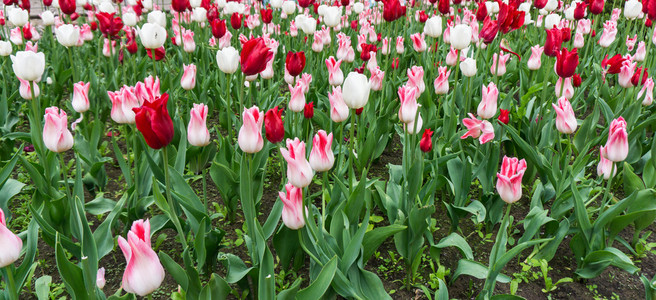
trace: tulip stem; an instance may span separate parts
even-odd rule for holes
[[[351,115],[350,139],[349,141],[350,145],[349,158],[351,162],[350,167],[352,169],[355,162],[355,158],[353,157],[354,153],[355,140],[354,136],[355,132],[355,110]],[[352,193],[353,187],[352,179],[350,177],[349,179],[349,195]]]
[[[202,183],[203,193],[204,205],[207,213],[209,214],[208,200],[207,195],[207,186],[206,182],[207,168],[203,168],[202,173]]]
[[[66,47],[67,49],[68,54],[70,63],[71,65],[72,72],[71,79],[75,84],[76,80],[76,70],[72,54],[72,50],[68,47]],[[111,47],[111,44],[110,45]]]
[[[7,276],[6,281],[9,292],[9,299],[12,300],[17,300],[19,299],[18,295],[18,291],[16,289],[16,285],[13,273],[12,266],[13,265],[9,265],[5,269]]]
[[[337,166],[336,170],[338,174],[341,168],[341,164],[343,160],[344,154],[343,142],[344,142],[343,136],[344,122],[343,120],[342,122],[340,122],[339,132],[340,138],[339,137],[340,152],[338,158]]]
[[[325,213],[326,211],[325,206],[326,202],[323,194],[323,192],[321,196],[322,200],[322,228],[325,229],[325,222],[326,218]],[[323,172],[322,177],[322,191],[326,191],[327,187],[328,176],[327,175],[328,172]]]
[[[227,87],[227,97],[226,97],[228,113],[227,123],[229,139],[229,143],[233,144],[232,143],[233,139],[232,116],[233,118],[232,107],[231,86],[231,85],[233,74],[228,74]]]
[[[168,146],[162,147],[162,154],[163,164],[165,176],[166,194],[169,206],[172,221],[177,231],[184,249],[188,248],[187,247],[187,242],[183,231],[171,196],[170,187],[170,180],[168,158]]]
[[[612,184],[612,181],[614,177],[615,167],[615,162],[612,162],[611,165],[610,173],[604,193],[603,199],[602,203],[604,204],[600,207],[600,211],[599,215],[601,216],[605,209],[610,199],[612,199],[612,195],[609,199],[609,195]]]
[[[67,176],[68,176],[68,171],[65,164],[64,157],[62,152],[59,153],[59,154],[61,166],[61,170],[62,180],[63,180],[66,193],[68,199],[71,199],[71,193],[69,188]]]
[[[151,54],[152,61],[153,63],[153,67],[154,77],[157,78],[157,74],[156,59],[155,49],[148,49],[146,50],[150,50]],[[111,48],[111,43],[110,45],[110,50]]]

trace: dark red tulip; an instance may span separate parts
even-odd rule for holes
[[[171,3],[171,8],[177,12],[183,12],[189,8],[190,7],[190,3],[189,0],[172,0]]]
[[[161,47],[156,49],[155,50],[155,60],[158,61],[164,59],[166,52],[164,46]],[[153,58],[152,53],[152,49],[147,49],[147,53],[151,60]]]
[[[319,3],[314,2],[312,5],[313,7],[313,12],[316,14],[318,14],[318,11]]]
[[[138,49],[138,45],[135,38],[135,34],[134,34],[133,30],[129,30],[131,31],[126,31],[126,33],[125,35],[127,40],[126,43],[126,49],[127,49],[129,53],[133,54],[137,53]]]
[[[91,4],[87,2],[87,3],[83,5],[83,9],[86,11],[90,11],[94,9],[92,5]]]
[[[360,108],[359,108],[355,110],[355,114],[358,116],[362,114],[364,107]]]
[[[643,2],[643,11],[650,21],[655,20],[656,20],[656,0],[646,0],[644,1]]]
[[[5,19],[4,18],[0,18],[0,26],[4,26],[5,24]]]
[[[606,69],[606,73],[609,74],[617,74],[621,72],[621,68],[623,64],[623,63],[626,59],[621,56],[620,54],[616,54],[616,55],[612,57],[609,59],[607,54],[605,57],[602,61],[601,64],[602,69]]]
[[[236,12],[231,15],[231,17],[230,22],[233,29],[237,30],[241,28],[242,20],[242,16],[238,13]]]
[[[373,44],[369,44],[363,43],[361,46],[362,50],[360,54],[360,58],[364,61],[368,61],[371,57],[371,52],[377,52],[377,46]]]
[[[533,2],[534,6],[538,9],[543,9],[546,5],[548,1],[549,0],[534,0]]]
[[[562,37],[562,31],[557,28],[554,28],[546,30],[547,36],[544,47],[544,54],[551,57],[555,57],[559,53],[561,49],[563,40]]]
[[[391,68],[393,69],[397,69],[399,65],[399,60],[398,58],[394,58],[392,59]]]
[[[631,83],[635,86],[639,86],[644,84],[648,76],[648,72],[646,68],[640,67],[638,68],[637,68],[634,74],[631,79]]]
[[[340,2],[341,6],[348,6],[350,4],[350,0],[341,0]]]
[[[30,0],[21,0],[19,4],[19,7],[29,12],[31,7],[31,5]]]
[[[90,25],[91,30],[94,31],[98,28],[98,25],[97,21],[93,21],[89,23]]]
[[[265,132],[266,139],[270,142],[275,144],[276,143],[281,142],[284,138],[285,133],[284,128],[284,124],[282,120],[282,112],[284,111],[277,106],[267,111],[264,118]]]
[[[438,6],[438,10],[441,14],[446,15],[448,15],[450,12],[450,0],[439,0]]]
[[[355,66],[354,71],[361,74],[364,74],[364,72],[366,65],[364,62],[361,67],[356,67]]]
[[[589,9],[592,14],[597,15],[603,12],[604,6],[604,0],[590,0],[589,3]]]
[[[480,22],[485,20],[488,15],[487,6],[486,8],[485,1],[481,1],[477,3],[478,7],[478,8],[476,12],[476,19]]]
[[[305,105],[303,113],[304,113],[304,118],[309,119],[313,118],[314,114],[314,106],[312,101],[306,104]]]
[[[263,23],[268,24],[272,21],[273,15],[272,16],[273,10],[269,8],[270,9],[262,9],[260,10],[262,21]]]
[[[582,83],[582,79],[578,73],[576,74],[574,74],[572,78],[573,78],[572,82],[574,87],[580,87]]]
[[[653,22],[652,21],[651,19],[646,19],[645,24],[645,26],[649,28],[652,27]]]
[[[3,4],[6,6],[10,6],[14,4],[18,4],[18,0],[3,0]]]
[[[563,78],[567,78],[573,76],[579,63],[579,58],[578,53],[575,47],[571,52],[567,48],[563,48],[557,56],[556,59],[556,72],[559,76]]]
[[[218,8],[219,7],[215,4],[212,5],[211,4],[207,10],[206,16],[209,22],[211,22],[216,19],[218,19],[220,14]]]
[[[107,37],[113,37],[117,35],[121,30],[123,26],[122,18],[118,17],[114,17],[115,13],[99,12],[101,13],[96,13],[96,18],[99,23],[100,31]]]
[[[420,141],[420,148],[422,152],[426,153],[431,151],[433,146],[432,143],[432,136],[434,132],[431,130],[427,128],[424,132]]]
[[[401,5],[401,4],[399,0],[386,0],[382,3],[384,3],[383,12],[383,17],[386,21],[391,22],[400,18],[406,14],[406,7]]]
[[[273,53],[270,48],[265,45],[264,39],[260,37],[249,40],[243,44],[240,60],[241,68],[242,72],[247,76],[258,74],[264,70],[268,61],[273,58]]]
[[[425,23],[427,21],[428,17],[428,16],[425,11],[420,11],[419,14],[419,22],[421,23]]]
[[[525,12],[517,10],[517,4],[515,2],[511,2],[511,4],[506,4],[500,1],[499,4],[499,12],[497,17],[497,21],[499,25],[499,29],[504,33],[508,33],[512,31],[520,28],[524,24],[525,16]]]
[[[164,93],[151,102],[145,101],[141,107],[133,108],[135,115],[136,128],[141,132],[148,146],[154,149],[160,149],[168,145],[174,137],[174,129],[172,120],[167,109],[168,94]]]
[[[300,5],[302,8],[306,8],[312,5],[314,1],[315,0],[298,0],[299,7]]]
[[[74,21],[78,18],[79,18],[80,15],[76,12],[75,12],[71,14],[70,17],[71,20]]]
[[[489,44],[494,40],[497,35],[499,28],[497,21],[492,20],[489,16],[485,18],[485,19],[479,35],[481,39],[483,39],[484,43]]]
[[[574,11],[574,18],[577,20],[583,19],[585,16],[586,11],[588,4],[584,2],[578,2]]]
[[[509,110],[501,109],[500,110],[500,114],[498,118],[498,121],[502,123],[507,125],[509,122]]]
[[[48,7],[52,5],[52,1],[54,0],[43,0],[43,2],[44,6]]]
[[[294,77],[298,76],[302,73],[306,63],[306,57],[303,51],[296,52],[288,51],[286,58],[285,66],[289,74]]]
[[[22,27],[23,37],[27,40],[33,39],[32,38],[33,36],[31,31],[31,27],[28,22],[28,24]]]
[[[69,15],[75,12],[76,8],[76,0],[58,0],[61,11],[66,14]]]
[[[351,20],[351,27],[353,30],[357,30],[358,28],[358,24],[357,20],[353,20],[352,22]]]
[[[226,25],[226,21],[218,18],[216,18],[210,22],[212,34],[215,38],[219,39],[223,37],[226,33],[227,29]]]
[[[562,38],[563,42],[567,42],[571,40],[572,35],[571,32],[571,28],[565,27],[561,29],[562,34]]]

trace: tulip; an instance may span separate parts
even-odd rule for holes
[[[604,152],[604,148],[602,145],[600,152],[599,157],[600,155],[600,160],[598,165],[597,168],[597,175],[600,176],[604,175],[603,176],[604,179],[607,180],[611,177],[611,170],[613,170],[612,175],[613,177],[617,172],[617,168],[613,168],[613,162],[605,158],[602,154]]]
[[[451,42],[451,46],[458,50],[462,50],[466,48],[470,45],[472,38],[472,30],[470,26],[465,24],[458,24],[452,28],[450,33],[451,37],[450,42]]]
[[[215,38],[219,39],[223,37],[226,33],[227,29],[226,26],[226,22],[225,20],[221,20],[217,18],[218,19],[215,19],[210,22],[212,34]]]
[[[139,31],[139,36],[141,40],[143,46],[148,49],[156,49],[161,47],[164,45],[167,36],[166,29],[158,24],[154,23],[145,23]]]
[[[89,87],[90,89],[90,83],[85,83],[80,81],[80,82],[74,84],[74,91],[71,104],[75,111],[79,113],[85,112],[89,109],[90,105],[88,97]]]
[[[633,57],[634,61],[636,61],[641,62],[645,60],[646,54],[646,46],[644,41],[640,41],[638,44],[638,46],[635,53]],[[655,5],[656,7],[656,4],[654,4]]]
[[[410,123],[414,121],[416,116],[419,105],[417,102],[418,94],[417,88],[407,85],[399,87],[398,92],[399,99],[401,103],[398,114],[399,120],[404,123]]]
[[[227,74],[234,74],[239,67],[239,52],[233,47],[227,47],[217,51],[216,58],[219,69],[223,72]]]
[[[488,142],[494,138],[494,129],[491,123],[486,120],[478,120],[473,114],[469,113],[469,118],[463,119],[463,124],[468,130],[460,139],[464,139],[468,137],[478,138],[480,143],[484,144]]]
[[[104,267],[102,267],[98,269],[96,277],[96,286],[100,289],[102,290],[104,287],[106,283],[105,276],[105,271]]]
[[[499,29],[499,27],[498,22],[493,20],[488,16],[489,17],[486,17],[484,21],[483,26],[479,35],[483,40],[486,44],[490,44],[496,37],[498,33]]]
[[[330,6],[332,7],[327,7],[324,12],[323,19],[324,23],[329,27],[337,27],[339,24],[341,17],[342,10],[338,7],[336,7]]]
[[[597,15],[603,12],[604,4],[605,1],[603,0],[591,0],[590,2],[590,6],[589,8],[591,13]]]
[[[558,99],[557,104],[552,104],[552,105],[556,112],[556,127],[559,132],[565,134],[571,134],[575,132],[577,128],[577,121],[572,107],[569,101],[564,96]]]
[[[476,62],[477,61],[472,58],[467,58],[460,62],[460,69],[463,74],[463,76],[468,77],[473,77],[477,72],[477,66]]]
[[[282,10],[286,15],[290,15],[294,13],[296,9],[296,5],[295,1],[289,0],[287,0],[282,3]]]
[[[418,96],[425,91],[425,84],[423,80],[424,72],[424,71],[423,67],[419,66],[413,66],[407,70],[408,82],[408,86],[417,88],[418,90]]]
[[[562,31],[557,28],[554,28],[546,30],[547,36],[545,44],[543,50],[545,55],[552,57],[556,56],[560,53],[563,40],[562,37]]]
[[[29,14],[27,10],[25,10],[18,8],[13,7],[7,10],[9,22],[18,27],[22,27],[28,23],[29,21]]]
[[[153,78],[153,76],[149,76],[142,82],[138,82],[133,90],[134,90],[134,95],[139,99],[139,103],[147,102],[151,102],[155,101],[155,99],[161,95],[160,90],[160,82],[158,77]],[[124,91],[128,91],[127,87]]]
[[[152,102],[144,102],[143,106],[133,108],[135,115],[136,128],[141,132],[148,146],[154,149],[159,149],[168,145],[174,137],[174,129],[172,120],[167,109],[168,94],[164,93]]]
[[[293,230],[297,230],[305,226],[305,220],[303,214],[304,213],[307,215],[307,210],[305,207],[305,212],[303,212],[304,208],[303,204],[303,200],[302,189],[294,186],[290,183],[285,184],[286,193],[279,192],[279,196],[284,205],[283,208],[282,214],[281,214],[283,222],[287,227]]]
[[[165,27],[167,26],[167,22],[166,15],[161,11],[158,10],[150,12],[147,16],[147,21],[148,23],[152,23],[160,25],[161,27]]]
[[[327,68],[329,73],[329,77],[328,80],[330,85],[334,86],[338,86],[342,84],[344,79],[344,76],[342,71],[340,67],[342,60],[334,60],[336,59],[332,56],[325,60]]]
[[[426,153],[431,151],[433,146],[432,143],[432,138],[431,138],[434,132],[431,130],[427,128],[424,132],[420,141],[420,150],[425,153]]]
[[[124,25],[127,26],[132,27],[137,25],[138,18],[136,14],[133,12],[132,12],[123,13],[123,14],[121,19]]]
[[[241,150],[246,153],[258,153],[263,147],[263,140],[261,132],[264,117],[261,114],[257,105],[250,108],[244,108],[242,115],[243,124],[239,132],[238,139],[238,143]]]
[[[328,134],[323,130],[319,130],[317,134],[313,137],[313,146],[309,157],[309,161],[310,165],[314,171],[319,172],[328,171],[333,167],[335,159],[334,155],[331,148],[333,139],[333,133]]]
[[[391,22],[396,20],[400,18],[406,14],[406,8],[405,6],[401,6],[401,4],[399,0],[388,0],[383,3],[383,17],[387,22]]]
[[[629,148],[628,141],[628,135],[626,129],[627,124],[623,117],[619,117],[619,118],[612,121],[609,130],[607,143],[601,150],[602,155],[607,159],[613,162],[620,162],[626,159],[628,155]]]
[[[413,48],[415,51],[420,53],[426,51],[427,47],[424,34],[415,33],[410,36],[411,39],[413,43]]]
[[[429,18],[424,25],[423,33],[428,36],[434,38],[439,38],[442,34],[442,18],[438,16],[434,16],[430,18]]]
[[[618,84],[624,88],[629,88],[633,86],[632,82],[632,78],[635,73],[636,65],[636,63],[629,60],[624,60],[622,63],[618,77]]]
[[[448,78],[450,74],[451,71],[446,67],[438,67],[438,75],[435,80],[434,83],[434,89],[436,94],[440,95],[444,95],[448,93],[449,89],[449,83]]]
[[[7,41],[0,41],[0,56],[4,57],[9,56],[12,52],[12,46],[11,42]]]
[[[20,253],[23,245],[22,239],[12,232],[7,228],[5,216],[4,211],[0,208],[0,244],[3,245],[2,250],[0,250],[0,268],[3,268],[13,264],[20,257]]]
[[[268,61],[273,58],[273,53],[269,47],[267,47],[263,38],[254,38],[243,44],[240,61],[242,72],[247,76],[258,74],[264,70]]]
[[[288,106],[289,110],[296,112],[302,112],[305,105],[305,97],[303,84],[299,81],[294,87],[290,84],[288,85],[290,93],[290,100]]]
[[[35,97],[38,97],[40,94],[40,90],[38,84],[33,84],[34,88],[34,93],[32,93],[30,83],[27,81],[23,80],[20,78],[18,78],[20,83],[19,89],[19,93],[22,98],[26,100],[31,100]]]
[[[502,200],[509,204],[511,204],[519,200],[522,195],[522,189],[521,184],[522,178],[527,168],[526,162],[524,159],[520,160],[514,157],[510,158],[511,157],[504,156],[500,172],[497,175],[497,181],[496,188]]]
[[[273,143],[277,143],[282,141],[285,135],[284,126],[282,119],[282,111],[284,111],[277,106],[266,112],[264,119],[265,132],[266,138],[269,142]]]
[[[486,119],[490,119],[496,115],[497,109],[497,101],[499,93],[496,85],[492,81],[486,86],[482,86],[482,99],[477,109],[477,113],[481,118]]]
[[[193,38],[194,34],[194,32],[190,30],[183,29],[182,31],[183,49],[186,53],[193,53],[195,50],[196,46],[195,42]]]
[[[45,68],[45,58],[44,53],[40,52],[36,53],[31,51],[17,51],[15,57],[13,54],[11,57],[13,70],[17,77],[29,82],[40,81]]]
[[[572,78],[565,78],[559,77],[555,85],[555,93],[556,97],[563,97],[567,99],[572,99],[572,98],[574,94],[574,90],[572,80]]]
[[[261,8],[260,13],[262,20],[263,23],[267,24],[271,23],[273,16],[273,10],[269,8],[270,9],[262,9]]]
[[[395,50],[396,50],[397,54],[403,54],[404,52],[404,41],[403,37],[399,36],[398,38],[397,36]]]
[[[312,75],[307,73],[303,73],[305,74],[302,74],[298,81],[301,86],[302,84],[303,88],[303,92],[307,94],[309,92],[309,88],[312,81]]]
[[[643,4],[639,1],[635,0],[630,0],[625,2],[624,8],[623,13],[624,11],[624,17],[630,20],[637,19],[640,14],[641,13],[643,8]]]
[[[58,153],[66,151],[73,147],[74,140],[72,135],[67,126],[67,115],[65,111],[61,110],[55,106],[46,108],[44,118],[45,122],[43,132],[43,138],[44,144],[50,151]]]
[[[188,64],[190,65],[183,64],[183,74],[181,78],[181,87],[186,90],[191,90],[195,87],[196,83],[196,73],[197,67],[193,64]]]
[[[124,87],[118,92],[107,91],[109,97],[112,102],[112,108],[110,116],[116,122],[120,124],[131,124],[135,123],[135,114],[132,109],[140,106],[139,102],[133,91]]]
[[[439,0],[438,3],[438,11],[443,15],[448,16],[450,12],[450,0]]]
[[[498,121],[504,124],[508,125],[510,117],[509,114],[509,110],[501,109],[500,109],[500,114],[498,118]]]
[[[616,37],[618,31],[617,30],[617,23],[610,20],[603,24],[604,28],[604,29],[600,38],[599,39],[599,45],[602,47],[606,48],[608,47],[612,44]]]
[[[652,78],[648,78],[645,82],[638,94],[637,97],[638,101],[644,94],[644,98],[642,101],[642,105],[644,106],[648,106],[652,104],[654,99],[653,91],[654,87],[654,82]]]
[[[287,54],[285,66],[287,70],[291,76],[295,77],[302,73],[306,63],[306,59],[304,51],[295,52],[289,51]]]
[[[369,80],[371,90],[375,91],[379,91],[382,90],[383,86],[383,80],[385,73],[386,72],[382,71],[379,67],[377,67],[372,70],[370,70],[371,74],[371,76]]]
[[[451,46],[450,49],[445,59],[446,64],[449,66],[454,66],[457,64],[458,56],[458,50],[452,47]]]
[[[123,22],[121,18],[117,16],[115,18],[114,13],[101,12],[95,15],[99,23],[100,31],[107,37],[113,37],[117,36],[123,27],[124,26]],[[134,22],[136,25],[136,20]]]
[[[634,73],[631,78],[631,84],[634,86],[639,86],[644,84],[648,76],[648,73],[646,68],[640,67],[639,66]]]
[[[624,58],[619,54],[617,54],[609,59],[607,54],[605,57],[602,61],[601,64],[602,69],[604,69],[606,73],[611,74],[617,74],[621,72],[621,69],[626,59]]]
[[[55,29],[56,38],[61,45],[68,48],[69,47],[75,46],[79,38],[79,29],[77,26],[70,24],[62,25]]]
[[[557,56],[556,59],[556,73],[562,78],[567,78],[573,76],[579,63],[579,57],[576,48],[569,52],[567,48],[563,48]]]
[[[367,78],[365,75],[355,72],[350,72],[344,82],[342,89],[343,94],[342,95],[344,102],[348,107],[352,109],[356,109],[364,107],[368,101],[369,96],[370,92],[370,86]]]
[[[415,118],[412,122],[405,124],[404,123],[404,128],[407,132],[409,134],[415,134],[421,131],[423,126],[423,120],[420,114],[419,114],[416,119]]]
[[[506,64],[510,57],[510,54],[500,54],[494,53],[493,56],[493,60],[492,64],[490,68],[490,72],[494,75],[499,76],[503,76],[506,72]],[[497,59],[499,63],[497,67],[497,61]]]
[[[328,94],[328,96],[331,108],[331,120],[337,123],[342,122],[348,119],[349,113],[349,108],[344,102],[342,95],[342,90],[340,86],[334,86],[332,92]]]
[[[151,248],[150,227],[149,220],[136,220],[133,224],[127,236],[127,240],[120,235],[118,239],[118,244],[121,249],[126,260],[127,264],[122,281],[122,287],[126,292],[136,294],[143,297],[155,291],[160,286],[164,279],[165,275],[164,269],[155,251]]]
[[[296,138],[293,140],[287,139],[286,143],[287,149],[283,148],[279,149],[283,158],[288,162],[287,173],[287,177],[290,183],[297,188],[304,188],[310,184],[314,173],[310,165],[305,156],[305,143]]]
[[[193,107],[190,111],[190,119],[187,130],[187,139],[190,145],[201,147],[210,144],[210,134],[207,128],[206,123],[207,116],[208,112],[208,107],[204,104],[195,104],[194,102]]]
[[[534,45],[536,46],[531,47],[531,55],[527,62],[528,69],[531,70],[536,70],[540,69],[541,65],[541,56],[544,51],[544,47],[538,45]]]

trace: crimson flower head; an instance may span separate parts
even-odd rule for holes
[[[142,134],[148,146],[154,149],[160,149],[168,145],[174,137],[174,129],[172,120],[167,109],[168,94],[164,93],[151,102],[145,101],[143,106],[134,108],[136,127]]]
[[[585,2],[578,2],[574,11],[574,16],[575,20],[579,20],[585,18],[586,8],[587,10],[588,4]]]
[[[573,76],[579,63],[579,58],[578,53],[576,48],[570,51],[566,48],[563,48],[557,56],[556,59],[556,73],[562,78],[567,78]]]
[[[237,12],[235,12],[231,15],[230,22],[233,29],[237,30],[241,28],[242,20],[242,16]]]
[[[507,33],[520,28],[524,24],[525,16],[525,12],[517,10],[517,6],[513,5],[506,4],[500,1],[499,0],[500,9],[497,17],[497,21],[500,29],[503,33]]]
[[[605,73],[612,74],[616,74],[620,73],[623,63],[626,59],[619,54],[615,55],[609,59],[607,54],[605,57],[602,61],[601,65],[602,69],[607,69]]]
[[[359,108],[355,110],[355,114],[358,116],[362,114],[364,107],[360,107],[362,108]]]
[[[273,59],[273,53],[269,47],[267,47],[263,38],[259,37],[247,41],[243,44],[240,58],[241,70],[247,76],[258,74],[264,70],[269,60]]]
[[[267,24],[271,23],[273,17],[272,12],[273,14],[273,10],[270,8],[266,9],[261,9],[260,12],[262,20],[263,23]]]
[[[284,131],[284,124],[282,120],[282,112],[284,111],[277,106],[266,112],[264,119],[265,131],[266,139],[270,142],[274,144],[280,142],[284,139],[285,132]]]
[[[580,75],[577,73],[578,74],[574,74],[572,78],[573,78],[573,86],[576,87],[580,87],[582,83],[582,79]]]
[[[439,0],[438,6],[438,10],[441,14],[446,15],[448,15],[450,12],[450,0]]]
[[[544,47],[544,54],[551,57],[555,57],[560,52],[562,45],[563,40],[562,35],[562,30],[554,27],[553,29],[546,30],[547,36]]]
[[[348,6],[350,4],[350,0],[341,0],[340,2],[341,6]]]
[[[484,43],[488,44],[492,42],[498,34],[499,28],[497,21],[492,20],[488,15],[485,19],[479,35],[482,40],[483,38]]]
[[[476,12],[476,20],[480,22],[485,20],[488,15],[487,6],[486,8],[485,1],[481,1],[477,3],[478,7],[478,8]]]
[[[313,101],[309,102],[310,103],[305,104],[303,113],[305,118],[308,119],[312,119],[314,115],[314,108]]]
[[[406,14],[406,7],[401,5],[400,0],[383,0],[384,5],[383,10],[383,17],[386,21],[391,22],[400,18]]]
[[[129,53],[134,54],[138,51],[138,46],[136,42],[135,35],[133,30],[129,30],[131,31],[126,31],[126,33],[125,35],[127,40],[126,43],[126,49],[127,49]]]
[[[353,30],[357,30],[358,26],[358,24],[357,20],[352,20],[351,23],[351,27]]]
[[[312,5],[313,5],[314,0],[299,0],[298,2],[299,6],[303,7],[301,8],[306,8]]]
[[[631,83],[635,86],[639,86],[644,84],[648,76],[648,73],[646,68],[640,67],[638,68],[637,68],[631,79]]]
[[[219,18],[219,14],[218,5],[214,4],[208,6],[206,14],[207,19],[211,22],[216,19]]]
[[[591,13],[595,15],[597,15],[603,12],[604,6],[604,0],[590,0],[589,3],[590,7],[589,8]]]
[[[362,50],[360,54],[360,58],[364,61],[368,61],[371,57],[371,52],[377,52],[377,46],[373,44],[369,44],[363,43],[361,46]]]
[[[155,56],[155,60],[158,61],[164,59],[166,52],[164,46],[159,47],[161,48],[154,49]],[[147,54],[152,60],[153,58],[153,50],[151,49],[145,49],[147,50]]]
[[[189,8],[190,7],[190,3],[189,0],[172,0],[171,3],[171,7],[177,12],[183,12]]]
[[[509,122],[509,110],[501,109],[500,110],[500,114],[498,118],[498,121],[502,123],[507,125]]]
[[[212,34],[215,38],[219,39],[223,37],[226,33],[227,29],[225,20],[222,20],[217,17],[210,22]]]
[[[431,130],[427,128],[424,132],[422,137],[420,141],[420,149],[425,153],[426,153],[432,150],[432,138],[431,138],[434,132]]]
[[[75,12],[76,8],[76,0],[57,0],[59,1],[59,5],[62,12],[68,15],[70,15]]]
[[[548,1],[549,0],[534,0],[533,2],[534,6],[538,9],[543,9],[546,5]]]
[[[30,0],[21,0],[19,4],[19,7],[29,12],[31,8],[31,5]]]
[[[43,0],[43,2],[44,6],[48,7],[52,5],[52,0]],[[5,5],[7,5],[6,3],[5,1]]]
[[[296,52],[288,51],[286,58],[286,64],[285,66],[288,72],[291,76],[295,77],[301,74],[306,64],[306,57],[303,51]]]
[[[28,40],[32,39],[33,35],[32,34],[31,27],[29,24],[29,23],[22,27],[23,37],[27,40]]]
[[[428,16],[425,11],[424,12],[423,10],[419,12],[419,22],[421,23],[425,23],[427,21],[428,17]],[[380,36],[380,33],[379,34]]]
[[[101,13],[96,13],[96,18],[99,23],[100,30],[106,37],[111,38],[117,36],[123,27],[123,23],[121,17],[114,17],[115,13],[99,12]]]
[[[643,13],[647,16],[649,21],[656,20],[656,1],[652,0],[643,0]]]

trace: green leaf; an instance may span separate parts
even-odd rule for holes
[[[486,266],[478,262],[466,259],[460,259],[458,263],[458,267],[454,273],[451,281],[452,283],[461,275],[468,275],[480,279],[484,279],[488,277],[489,270]],[[503,274],[498,275],[496,281],[503,283],[507,283],[511,281],[511,278]]]
[[[324,265],[321,271],[315,280],[306,288],[298,292],[296,299],[320,299],[326,291],[332,282],[336,272],[337,268],[337,264],[338,260],[336,255],[329,262]]]
[[[59,240],[59,233],[57,233],[55,249],[56,247],[56,262],[59,273],[61,276],[70,295],[77,299],[91,299],[87,293],[87,290],[85,286],[85,282],[82,269],[69,261]]]
[[[362,246],[364,252],[363,257],[363,262],[366,262],[374,253],[379,246],[389,237],[407,228],[408,227],[403,225],[397,224],[393,224],[388,226],[374,228],[373,230],[366,232],[363,239]]]
[[[179,265],[168,255],[161,250],[158,255],[162,264],[166,270],[174,279],[181,287],[184,291],[188,290],[189,284],[189,279],[184,269]]]
[[[595,278],[609,266],[615,266],[626,271],[631,274],[634,274],[640,269],[636,267],[628,256],[616,248],[609,247],[605,249],[592,252],[586,256],[582,263],[581,267],[574,272],[583,278]]]
[[[471,248],[464,238],[455,232],[441,239],[439,243],[431,246],[431,254],[434,259],[439,259],[439,253],[443,248],[450,247],[454,247],[458,248],[464,257],[469,260],[473,260],[474,258],[473,253]]]
[[[38,300],[47,300],[50,298],[48,298],[50,291],[50,285],[52,281],[52,277],[47,275],[44,275],[36,280],[35,285],[35,289]]]

